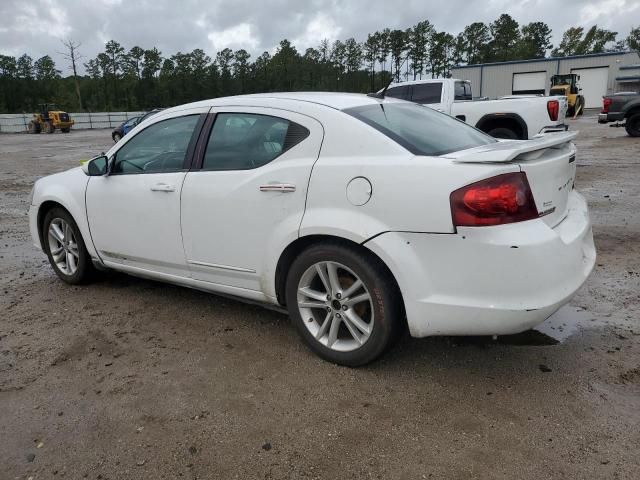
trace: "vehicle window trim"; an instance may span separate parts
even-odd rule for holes
[[[202,131],[201,137],[198,143],[196,158],[193,166],[190,171],[215,172],[243,171],[259,169],[271,163],[287,152],[306,140],[311,135],[311,131],[306,127],[290,119],[280,116],[271,114],[250,112],[246,111],[222,111],[218,112],[213,112],[209,113],[207,121]],[[204,168],[204,160],[209,142],[211,138],[211,133],[219,115],[252,115],[269,117],[287,121],[290,125],[294,123],[306,129],[308,133],[306,137],[301,141],[287,149],[282,151],[268,162],[262,165],[255,167],[227,169]]]
[[[193,156],[197,142],[202,131],[202,127],[206,119],[207,115],[206,113],[193,113],[191,114],[172,117],[157,121],[147,126],[130,139],[132,139],[149,128],[166,121],[193,116],[199,116],[198,121],[197,121],[188,144],[183,163],[182,168],[163,171],[146,172],[142,171],[138,172],[113,172],[109,173],[109,176],[118,176],[131,175],[152,174],[173,173],[189,170],[193,161]],[[116,163],[118,154],[127,144],[127,142],[113,154],[114,164]]]

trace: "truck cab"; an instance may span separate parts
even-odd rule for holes
[[[514,139],[528,139],[540,134],[566,130],[569,128],[564,124],[568,101],[563,95],[551,98],[533,95],[503,97],[495,100],[481,99],[473,100],[471,82],[459,79],[428,79],[392,84],[388,88],[385,95],[392,97],[419,103],[462,120],[497,138]]]

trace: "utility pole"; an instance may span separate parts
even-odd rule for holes
[[[78,52],[78,48],[82,45],[80,43],[76,43],[72,39],[68,39],[62,42],[66,48],[66,52],[59,52],[71,63],[70,68],[73,72],[73,76],[75,85],[76,92],[78,99],[80,110],[84,110],[83,109],[82,99],[79,84],[77,72],[77,63],[84,57]]]

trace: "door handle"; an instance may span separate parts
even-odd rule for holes
[[[266,184],[259,187],[261,192],[281,192],[285,193],[289,192],[295,192],[296,186],[292,184],[280,183],[274,183],[272,184]]]
[[[167,184],[161,183],[154,185],[151,187],[151,191],[170,192],[174,192],[175,190],[175,186]]]

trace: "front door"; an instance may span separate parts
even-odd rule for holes
[[[265,108],[214,108],[216,116],[198,169],[190,171],[186,176],[182,194],[182,223],[185,253],[194,278],[216,284],[264,292],[260,277],[276,274],[265,270],[274,255],[279,254],[287,243],[297,238],[300,223],[304,212],[307,188],[312,167],[318,157],[323,136],[323,130],[319,122],[306,116],[287,111]]]
[[[159,273],[188,276],[180,228],[180,194],[185,175],[188,170],[200,127],[209,107],[186,110],[158,116],[152,124],[124,139],[123,143],[113,155],[113,165],[110,175],[101,177],[90,177],[86,195],[87,212],[92,240],[102,260],[108,265],[122,265]]]

